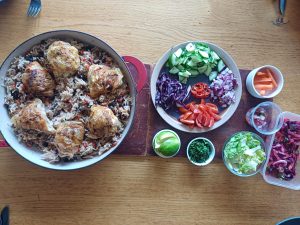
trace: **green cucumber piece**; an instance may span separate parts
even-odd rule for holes
[[[168,71],[172,74],[177,74],[179,71],[179,69],[175,67],[174,67]]]
[[[193,52],[195,49],[195,45],[192,43],[190,43],[186,45],[186,50],[189,52]]]
[[[209,76],[209,80],[212,81],[216,78],[218,74],[217,71],[212,71]]]
[[[189,70],[190,74],[191,72],[191,77],[195,77],[195,76],[199,75],[199,71],[197,70]]]
[[[188,78],[192,75],[191,74],[189,71],[181,71],[177,74],[180,76]]]
[[[182,55],[183,51],[180,47],[174,54],[178,59],[181,55]]]
[[[208,66],[206,71],[204,72],[206,76],[209,76],[212,71],[212,68],[209,66]]]
[[[219,60],[218,65],[218,72],[220,72],[225,68],[225,64],[224,64],[223,60]]]
[[[207,52],[205,51],[199,51],[199,53],[202,57],[207,58],[209,58],[209,56]]]
[[[210,52],[210,53],[213,59],[215,60],[219,60],[221,58],[217,55],[218,54],[213,51]]]
[[[206,63],[204,66],[198,68],[199,73],[201,74],[205,72],[207,70],[208,66]]]

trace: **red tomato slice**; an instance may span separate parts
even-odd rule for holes
[[[215,121],[219,121],[221,118],[221,116],[217,114],[216,114],[210,110],[208,110],[208,113],[213,117]]]
[[[204,105],[205,104],[205,100],[203,99],[201,99],[201,102],[199,103]]]
[[[182,119],[187,119],[191,114],[192,116],[192,112],[190,111],[189,111],[184,114],[183,115]]]
[[[213,116],[212,118],[211,116],[210,121],[208,126],[209,128],[213,126],[215,122]]]
[[[183,107],[179,107],[178,109],[181,113],[185,113],[189,111],[189,110]]]
[[[188,120],[193,120],[194,121],[196,117],[193,113],[186,118]]]
[[[193,120],[181,119],[180,118],[180,122],[181,122],[187,125],[194,125],[195,122]]]
[[[203,127],[201,123],[201,120],[198,119],[199,116],[198,116],[195,121],[197,126],[200,128],[202,128]]]
[[[203,126],[208,127],[210,119],[210,115],[205,111],[204,110],[202,121]]]

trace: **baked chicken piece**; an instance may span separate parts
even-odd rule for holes
[[[55,84],[53,79],[46,69],[41,66],[38,62],[34,61],[27,65],[25,71],[22,75],[22,82],[24,86],[25,90],[26,93],[41,97],[52,97],[54,94]]]
[[[47,117],[44,105],[40,99],[34,99],[34,101],[33,101],[27,105],[25,107],[12,117],[12,122],[15,127],[18,128],[30,130],[34,130],[45,133],[52,134],[56,131],[55,130],[51,122]]]
[[[47,59],[49,63],[55,77],[68,77],[73,75],[78,71],[80,64],[80,60],[79,56],[78,51],[75,47],[68,43],[61,41],[54,41],[49,47],[47,51]]]
[[[88,127],[91,133],[91,134],[95,139],[100,138],[111,137],[115,135],[120,129],[121,127],[121,123],[112,111],[112,110],[107,107],[96,105],[98,106],[93,105],[91,109],[90,117],[88,123]]]
[[[114,68],[114,69],[104,65],[96,65],[94,64],[89,67],[88,76],[88,83],[89,87],[90,95],[92,98],[96,98],[103,94],[105,94],[111,92],[120,87],[123,83],[123,75],[120,69],[116,68]]]
[[[58,150],[58,153],[60,157],[64,157],[73,158],[74,154],[77,152],[81,145],[84,137],[84,133],[85,131],[83,123],[79,121],[67,121],[60,124],[57,129],[54,140]]]

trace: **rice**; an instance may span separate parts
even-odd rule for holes
[[[107,53],[96,47],[90,46],[75,40],[70,40],[69,43],[78,49],[80,58],[80,66],[78,71],[73,77],[56,79],[56,84],[54,97],[50,99],[46,98],[42,99],[46,109],[47,116],[55,128],[61,123],[65,121],[76,120],[81,122],[86,126],[88,120],[91,106],[96,105],[108,106],[118,118],[122,125],[120,130],[114,137],[93,139],[89,131],[85,126],[85,134],[84,139],[79,149],[72,159],[62,158],[58,155],[58,151],[54,143],[54,135],[45,134],[34,130],[26,130],[14,128],[17,139],[29,147],[43,153],[42,159],[50,163],[57,163],[61,161],[68,161],[81,160],[94,157],[102,154],[117,144],[122,132],[127,124],[131,108],[131,99],[128,85],[125,81],[123,86],[108,95],[102,95],[97,99],[92,99],[89,95],[87,80],[88,67],[92,64],[106,65],[118,69],[118,67]],[[20,111],[30,101],[35,97],[25,93],[22,81],[22,76],[26,67],[30,62],[34,61],[38,62],[51,73],[51,70],[46,58],[46,50],[56,39],[48,39],[33,47],[23,56],[16,57],[12,62],[6,74],[5,83],[7,94],[5,98],[5,105],[11,117]]]

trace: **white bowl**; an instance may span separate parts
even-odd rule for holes
[[[190,162],[195,165],[198,166],[204,166],[209,164],[214,159],[215,155],[215,148],[213,144],[209,139],[203,137],[200,137],[196,138],[190,141],[187,147],[186,152],[187,152],[187,156]],[[206,161],[202,163],[197,163],[191,160],[190,156],[188,152],[188,150],[192,142],[196,141],[197,140],[204,140],[208,142],[212,151],[210,154],[209,158]]]
[[[164,120],[166,122],[171,126],[179,130],[191,133],[201,133],[210,131],[215,129],[219,127],[225,123],[229,120],[236,110],[239,104],[241,98],[242,92],[242,82],[239,70],[236,64],[232,58],[228,53],[218,46],[204,41],[191,41],[179,44],[173,47],[163,54],[163,56],[159,59],[154,68],[151,78],[150,84],[151,96],[153,104],[155,105],[156,85],[157,80],[162,68],[168,59],[169,55],[175,52],[180,48],[184,47],[189,43],[199,43],[199,42],[207,44],[213,51],[215,51],[233,73],[237,81],[238,86],[235,91],[236,97],[236,101],[232,104],[220,114],[222,118],[221,120],[215,122],[213,126],[209,128],[200,128],[196,127],[194,128],[190,128],[178,121],[178,119],[169,115],[164,109],[158,106],[156,109],[159,114]]]
[[[246,81],[246,86],[249,93],[254,97],[264,99],[268,98],[272,98],[279,94],[283,88],[284,80],[283,76],[281,72],[277,67],[270,65],[266,65],[252,70],[248,75]],[[278,85],[278,87],[274,90],[263,96],[255,89],[254,84],[254,78],[257,72],[258,72],[264,69],[269,69],[273,72],[274,78]]]

